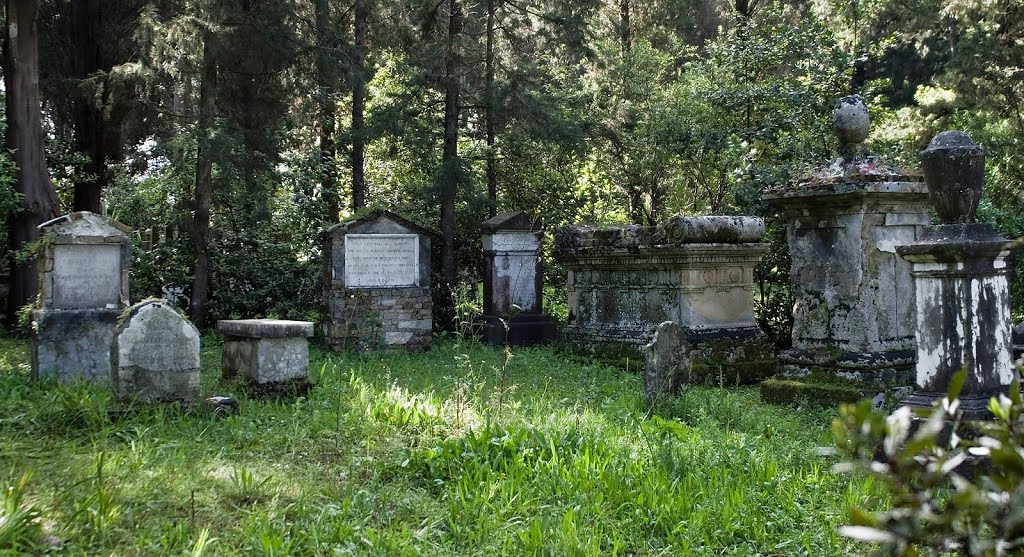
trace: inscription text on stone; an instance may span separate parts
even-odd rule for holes
[[[85,308],[103,308],[110,304],[118,304],[120,300],[121,282],[121,248],[117,245],[98,245],[74,244],[72,245],[55,245],[53,251],[54,260],[52,276],[53,280],[53,307],[60,309]]]
[[[419,243],[417,234],[350,234],[345,236],[345,283],[347,287],[361,288],[418,286],[418,270]]]

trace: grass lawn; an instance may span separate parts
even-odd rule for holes
[[[220,347],[215,337],[203,338],[203,393],[236,396],[242,413],[225,419],[207,413],[140,407],[118,417],[107,392],[82,385],[63,387],[30,381],[26,341],[0,339],[0,487],[15,485],[28,473],[19,508],[35,507],[41,531],[22,521],[0,521],[0,555],[16,540],[44,540],[32,553],[81,555],[844,555],[865,550],[835,533],[854,505],[878,510],[887,501],[870,477],[833,475],[834,457],[820,456],[814,448],[829,444],[832,413],[762,406],[754,389],[689,388],[682,396],[650,412],[641,400],[641,378],[613,368],[577,361],[546,349],[516,350],[500,380],[502,350],[444,340],[425,353],[360,356],[311,349],[311,375],[316,385],[307,397],[260,400],[246,396],[238,383],[219,384]],[[6,492],[9,505],[18,489]]]

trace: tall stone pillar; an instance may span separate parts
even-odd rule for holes
[[[945,396],[951,377],[961,369],[966,368],[967,378],[960,395],[961,407],[967,417],[985,417],[989,397],[1006,390],[1014,375],[1012,360],[1012,336],[1006,258],[1009,254],[1008,240],[997,234],[990,225],[974,222],[984,176],[984,151],[964,132],[950,131],[938,134],[922,154],[923,167],[932,199],[943,224],[924,228],[919,241],[897,247],[898,253],[912,264],[916,290],[916,334],[917,356],[915,390],[903,403],[913,406],[931,406],[932,402]]]
[[[930,208],[926,186],[918,178],[905,175],[876,156],[867,155],[861,144],[868,132],[867,110],[858,97],[846,97],[839,102],[833,119],[842,158],[816,172],[809,180],[765,193],[764,199],[783,210],[787,224],[787,238],[792,260],[790,283],[795,295],[792,347],[778,356],[783,374],[792,377],[812,375],[838,376],[871,385],[910,384],[914,365],[915,296],[909,263],[896,255],[896,246],[916,242],[923,226],[930,224]]]
[[[500,214],[484,222],[482,241],[486,265],[484,280],[484,340],[491,344],[502,345],[525,346],[548,342],[555,338],[555,323],[544,314],[542,304],[543,282],[540,252],[543,232],[541,222],[530,218],[525,212]]]

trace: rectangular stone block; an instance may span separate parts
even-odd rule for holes
[[[83,380],[112,386],[111,351],[121,310],[111,309],[80,309],[76,310],[37,310],[33,312],[34,327],[32,337],[32,371],[34,376],[41,378],[54,377],[63,382]]]

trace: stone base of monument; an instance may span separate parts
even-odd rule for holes
[[[231,378],[240,375],[257,387],[270,387],[276,384],[289,384],[293,382],[308,382],[309,355],[307,338],[313,336],[313,322],[264,319],[224,320],[218,322],[218,330],[225,336],[222,351],[222,373],[224,378]]]
[[[778,353],[779,374],[761,384],[760,391],[762,401],[773,404],[788,405],[835,406],[842,403],[854,403],[865,398],[871,399],[873,407],[877,410],[893,407],[912,390],[915,360],[913,351],[905,350],[876,353],[789,349]]]
[[[760,386],[760,398],[764,403],[786,406],[834,407],[844,403],[855,403],[863,399],[870,399],[874,410],[890,409],[894,407],[908,394],[912,391],[912,387],[904,385],[871,385],[829,376],[814,375],[802,378],[794,378],[778,375],[762,382]]]
[[[66,309],[48,310],[44,309],[32,311],[33,326],[32,339],[32,373],[35,378],[56,378],[62,382],[84,380],[106,385],[112,385],[111,350],[117,330],[117,321],[123,310],[117,309]]]
[[[331,348],[343,350],[348,349],[366,350],[388,348],[403,348],[409,350],[430,348],[432,341],[432,296],[430,287],[404,287],[363,289],[353,288],[336,289],[327,293],[329,318],[325,324],[325,340]]]
[[[645,394],[648,400],[653,400],[662,395],[676,393],[684,384],[706,384],[732,386],[756,383],[770,376],[776,370],[775,347],[758,328],[706,330],[689,330],[673,322],[663,322],[658,328],[652,341],[643,348],[645,357]]]
[[[554,322],[549,316],[541,314],[519,314],[512,317],[504,318],[496,316],[483,316],[483,340],[489,344],[501,346],[505,345],[522,347],[549,343],[556,338],[556,327]]]
[[[830,376],[867,385],[882,386],[896,384],[908,385],[913,383],[916,360],[914,350],[904,350],[884,352],[847,352],[824,349],[816,351],[790,349],[782,351],[778,354],[780,374],[789,379],[809,377],[813,375]]]
[[[958,397],[962,419],[969,420],[990,420],[994,417],[989,408],[990,399],[994,396],[998,396],[998,393],[988,394],[969,394],[961,393]],[[947,393],[914,390],[899,402],[901,406],[909,406],[919,414],[926,414],[940,401],[945,397]]]

